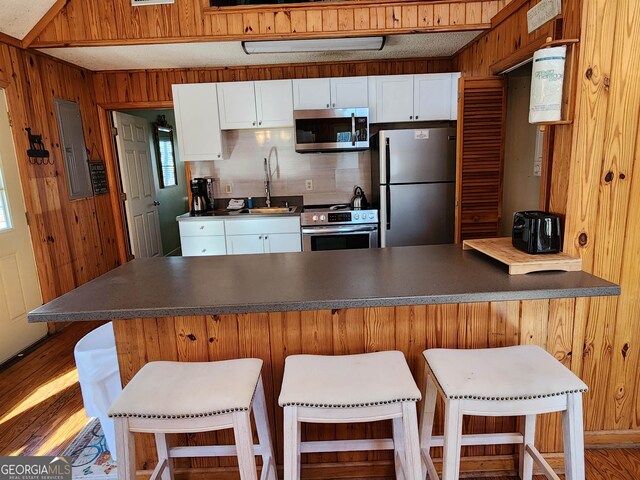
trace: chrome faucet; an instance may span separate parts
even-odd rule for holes
[[[270,169],[271,171],[270,161],[266,158],[264,158],[264,166],[265,178],[264,182],[266,198],[266,204],[267,208],[271,208],[271,204],[270,181]]]

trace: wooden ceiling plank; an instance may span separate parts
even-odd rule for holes
[[[69,0],[56,0],[56,1],[43,17],[38,22],[24,38],[22,44],[24,48],[28,48],[40,34],[53,20],[62,10],[67,4]]]

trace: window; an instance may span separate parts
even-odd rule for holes
[[[0,172],[0,231],[11,229],[11,221],[4,182],[1,170]]]
[[[173,132],[173,127],[167,123],[164,115],[160,115],[154,124],[154,136],[156,151],[160,188],[164,188],[177,185],[177,175],[174,151]]]

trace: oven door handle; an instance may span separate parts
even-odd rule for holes
[[[353,233],[370,232],[374,232],[378,230],[378,226],[366,225],[361,226],[355,226],[333,227],[320,227],[302,228],[301,230],[302,234],[311,235],[336,234],[339,233],[344,233],[348,234]]]

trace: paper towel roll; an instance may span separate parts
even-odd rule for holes
[[[533,60],[529,118],[530,123],[550,122],[561,120],[561,113],[563,90],[566,53],[566,45],[538,50],[534,53]]]

